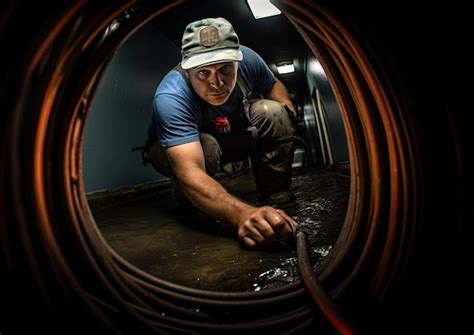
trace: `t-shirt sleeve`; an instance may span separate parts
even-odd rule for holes
[[[251,49],[247,47],[242,47],[244,54],[244,65],[242,69],[249,78],[249,82],[247,83],[252,91],[255,91],[265,95],[271,90],[276,81],[275,77],[271,70],[261,56]]]
[[[158,139],[162,147],[170,147],[200,140],[198,126],[198,120],[190,107],[185,104],[177,97],[170,94],[160,94],[155,97],[153,104],[153,111],[155,126],[158,131]]]

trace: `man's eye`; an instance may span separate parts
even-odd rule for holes
[[[198,72],[198,75],[201,76],[206,76],[207,75],[207,71],[203,70],[202,70]]]
[[[221,68],[221,72],[225,74],[226,74],[230,73],[232,69],[230,65],[225,65],[225,66]]]

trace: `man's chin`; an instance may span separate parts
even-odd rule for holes
[[[230,95],[226,95],[222,97],[209,97],[207,100],[208,103],[214,106],[218,106],[222,105],[228,100],[229,96]]]

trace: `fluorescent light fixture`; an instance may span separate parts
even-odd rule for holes
[[[279,74],[284,74],[291,73],[295,71],[294,65],[292,61],[286,61],[282,62],[276,63],[277,70]]]
[[[249,6],[255,19],[258,19],[266,17],[273,16],[281,14],[281,11],[276,7],[268,0],[247,0]]]

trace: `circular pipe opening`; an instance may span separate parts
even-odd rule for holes
[[[107,245],[98,231],[88,207],[81,178],[81,145],[84,122],[92,97],[105,66],[121,43],[145,22],[180,2],[127,1],[97,6],[85,0],[44,14],[49,19],[21,55],[29,62],[16,62],[5,71],[9,87],[2,86],[2,97],[9,113],[3,118],[9,126],[4,135],[10,147],[8,152],[3,145],[1,155],[8,158],[1,187],[11,198],[1,197],[6,220],[16,222],[14,226],[2,225],[1,235],[5,265],[8,270],[7,285],[21,285],[34,302],[26,309],[30,316],[39,309],[40,326],[56,328],[50,322],[58,312],[68,320],[75,320],[74,313],[89,325],[102,329],[166,332],[188,331],[209,332],[241,332],[253,330],[279,331],[284,328],[293,331],[310,326],[316,320],[301,284],[249,294],[208,292],[179,286],[148,275],[127,263]],[[413,133],[416,129],[403,107],[406,103],[399,98],[400,87],[394,87],[365,41],[352,24],[338,19],[338,11],[310,1],[301,2],[282,0],[275,2],[295,25],[325,69],[340,107],[349,144],[351,167],[351,194],[344,227],[335,246],[318,275],[323,285],[337,303],[359,315],[353,308],[361,303],[364,311],[393,298],[399,282],[409,269],[410,258],[417,243],[422,223],[422,204],[426,197],[422,187],[422,164]],[[22,6],[9,3],[0,21],[10,34],[15,19],[21,16]],[[21,309],[9,293],[6,300],[12,304],[11,314]],[[119,29],[106,31],[112,22],[119,23]]]

